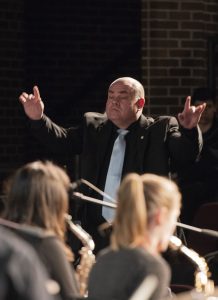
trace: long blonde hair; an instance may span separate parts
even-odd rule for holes
[[[114,222],[113,231],[111,238],[111,245],[112,249],[118,249],[124,247],[134,247],[144,242],[145,234],[153,215],[158,208],[165,207],[169,211],[177,208],[179,209],[181,205],[181,194],[176,184],[168,179],[154,174],[145,174],[141,176],[134,173],[131,173],[124,178],[117,193],[118,205]]]

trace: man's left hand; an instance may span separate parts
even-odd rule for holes
[[[201,117],[201,115],[204,110],[206,106],[206,103],[196,106],[191,106],[191,98],[192,97],[188,96],[185,103],[184,108],[182,112],[178,114],[178,118],[180,125],[187,129],[191,129],[197,126],[198,123]]]

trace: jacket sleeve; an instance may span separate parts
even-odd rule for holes
[[[66,155],[79,154],[82,152],[83,136],[83,132],[82,125],[80,126],[67,128],[67,129],[60,126],[55,123],[45,115],[43,115],[42,119],[35,121],[31,120],[30,123],[31,130],[34,136],[52,152],[57,154],[61,154]]]
[[[192,129],[186,129],[180,126],[176,118],[172,117],[169,120],[166,139],[167,139],[167,143],[170,156],[170,163],[172,171],[179,170],[194,162],[198,160],[202,149],[203,143],[202,135],[199,127],[198,126]]]

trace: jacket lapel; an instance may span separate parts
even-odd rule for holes
[[[136,153],[136,158],[138,169],[139,170],[135,170],[141,174],[144,173],[144,159],[146,155],[148,147],[149,147],[149,133],[150,131],[148,130],[149,126],[151,123],[151,119],[149,118],[147,118],[143,115],[142,115],[139,121],[139,129],[137,133],[136,147],[137,155]]]
[[[98,132],[98,145],[97,154],[98,166],[101,167],[107,150],[109,141],[111,136],[112,130],[112,124],[110,121],[106,120],[99,125]]]

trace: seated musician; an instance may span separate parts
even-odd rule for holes
[[[166,261],[162,258],[161,253],[167,249],[170,237],[173,234],[180,211],[181,199],[181,195],[176,184],[166,178],[152,174],[145,174],[141,176],[134,173],[131,173],[124,178],[118,191],[118,205],[112,231],[110,247],[103,250],[98,254],[97,261],[90,273],[88,288],[89,297],[98,300],[102,299],[107,300],[118,299],[120,300],[129,299],[133,293],[146,277],[152,275],[156,277],[157,281],[157,286],[149,299],[155,300],[168,298],[168,288],[170,280],[170,269]]]
[[[32,244],[48,271],[50,277],[58,283],[60,287],[60,293],[61,299],[65,300],[73,299],[79,295],[78,285],[73,268],[70,263],[73,259],[73,254],[71,250],[65,242],[65,234],[66,230],[65,215],[68,211],[68,191],[70,184],[69,178],[61,168],[49,162],[44,162],[37,161],[25,165],[16,171],[14,175],[8,183],[6,187],[6,193],[5,210],[2,217],[8,221],[12,221],[11,224],[19,224],[24,226],[7,226],[14,229],[15,233],[19,234],[23,238]]]

